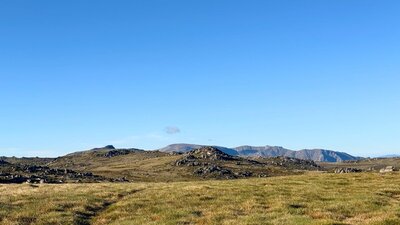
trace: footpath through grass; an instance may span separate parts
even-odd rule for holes
[[[400,224],[400,174],[374,174],[370,173],[354,174],[322,174],[310,173],[305,175],[268,178],[219,181],[175,182],[171,183],[91,184],[42,185],[35,187],[28,185],[0,185],[0,224],[116,224],[255,224]]]

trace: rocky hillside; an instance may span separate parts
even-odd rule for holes
[[[2,156],[1,158],[0,156],[0,161],[7,162],[12,164],[16,164],[33,165],[45,165],[53,161],[55,159],[53,158],[48,158],[30,157],[24,157],[20,158],[14,157],[6,157]],[[1,166],[1,162],[0,164]]]
[[[114,179],[106,178],[92,173],[88,171],[82,172],[78,172],[70,169],[62,168],[51,168],[47,166],[34,165],[30,162],[31,165],[25,164],[14,164],[0,159],[0,184],[3,183],[66,183],[75,182],[73,183],[82,182],[88,183],[97,182],[124,182],[128,180],[122,178]]]
[[[253,159],[230,155],[225,153],[217,148],[208,146],[209,147],[203,147],[184,153],[174,164],[178,167],[186,167],[196,176],[204,178],[232,179],[236,178],[253,177],[262,177],[273,176],[277,174],[292,173],[296,170],[320,170],[322,168],[312,161],[282,157],[269,158],[268,160],[262,158],[258,159]]]
[[[230,155],[246,157],[276,157],[280,156],[322,162],[341,162],[351,160],[359,160],[361,157],[356,157],[346,153],[328,150],[320,149],[306,149],[297,151],[286,149],[282,147],[276,146],[263,146],[259,147],[251,146],[242,146],[234,148],[229,148],[218,146],[212,146],[223,152]],[[161,149],[159,151],[168,152],[187,152],[201,147],[200,145],[182,144],[174,144]]]
[[[88,171],[108,179],[118,179],[123,178],[130,181],[182,181],[204,179],[230,179],[250,177],[259,177],[283,175],[303,173],[306,170],[320,170],[321,168],[312,161],[288,158],[284,157],[268,158],[245,158],[228,154],[214,147],[201,147],[184,153],[153,151],[148,151],[136,149],[117,149],[112,146],[106,146],[85,151],[73,153],[58,158],[46,165],[52,168],[65,168],[82,173]]]

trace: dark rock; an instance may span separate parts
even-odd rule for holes
[[[174,151],[169,154],[171,155],[181,155],[184,153],[180,152],[178,152]]]
[[[9,165],[10,163],[4,160],[0,159],[0,166],[3,165]]]
[[[358,173],[363,171],[361,169],[353,168],[336,168],[334,171],[334,173],[338,174],[347,173]]]
[[[16,165],[12,165],[1,168],[5,171],[0,172],[0,183],[25,183],[23,182],[32,183],[59,183],[79,181],[90,182],[94,182],[109,181],[111,180],[94,174],[90,172],[78,172],[68,169],[63,168],[63,169],[50,168],[46,166],[36,166]]]
[[[129,180],[125,177],[121,177],[123,178],[114,178],[110,180],[113,182],[129,182]]]
[[[108,157],[109,158],[118,156],[122,155],[126,155],[132,152],[129,150],[123,149],[119,149],[121,150],[112,150],[104,154],[104,157]]]
[[[199,175],[216,175],[229,178],[234,178],[234,175],[232,171],[228,169],[225,169],[216,165],[211,165],[209,166],[201,167],[195,170],[194,173],[194,174]]]
[[[236,176],[241,177],[250,177],[254,174],[252,172],[246,171],[243,171],[235,173]]]
[[[29,178],[25,176],[16,174],[0,174],[0,183],[17,183],[17,184],[26,182]]]

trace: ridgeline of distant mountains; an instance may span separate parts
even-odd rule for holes
[[[339,152],[330,150],[320,149],[305,149],[297,151],[286,149],[282,147],[278,146],[267,146],[269,145],[257,147],[253,146],[241,146],[233,148],[229,148],[220,146],[212,146],[227,154],[235,156],[248,157],[275,157],[282,156],[301,159],[308,160],[323,162],[340,162],[352,160],[359,160],[363,158],[354,156],[353,156],[344,152]],[[185,144],[173,144],[158,150],[164,152],[187,152],[204,146],[205,145]]]

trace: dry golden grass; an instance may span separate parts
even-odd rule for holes
[[[355,174],[331,174],[309,173],[304,175],[267,178],[220,181],[199,181],[166,183],[92,184],[41,185],[37,187],[26,185],[0,185],[0,220],[2,224],[157,224],[400,224],[400,173],[386,174],[367,173]]]
[[[55,161],[49,164],[50,167],[59,168],[68,168],[73,170],[86,172],[89,171],[99,175],[111,178],[126,177],[131,181],[142,181],[149,182],[153,181],[162,182],[173,181],[194,180],[193,174],[192,174],[186,169],[173,166],[173,163],[181,156],[173,156],[166,153],[146,151],[140,151],[125,155],[109,158],[96,155],[102,153],[89,151],[59,158]]]

